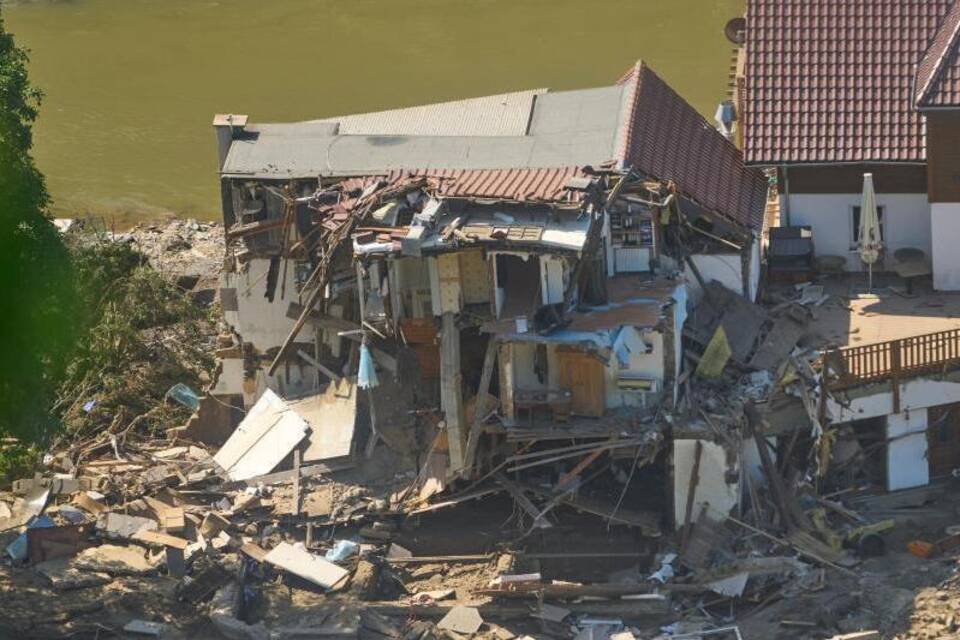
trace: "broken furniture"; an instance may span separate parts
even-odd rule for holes
[[[797,226],[795,227],[772,227],[769,231],[769,246],[767,250],[768,266],[768,276],[771,282],[786,283],[793,283],[806,281],[812,278],[814,271],[814,246],[811,226]]]

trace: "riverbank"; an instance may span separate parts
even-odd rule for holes
[[[709,119],[724,96],[730,45],[722,33],[725,22],[743,11],[743,0],[613,0],[588,5],[570,0],[491,0],[476,3],[403,0],[388,2],[344,2],[340,0],[235,0],[226,11],[221,3],[180,0],[77,0],[70,2],[3,3],[3,16],[19,43],[30,50],[30,78],[45,95],[34,137],[34,157],[46,178],[57,216],[99,215],[116,224],[152,219],[174,212],[178,217],[215,220],[220,209],[216,146],[211,124],[214,113],[245,113],[258,122],[298,121],[540,87],[560,90],[604,85],[642,56]],[[349,65],[327,64],[324,51],[334,52]],[[231,71],[224,74],[221,61],[229,59]],[[177,42],[160,51],[156,42]]]
[[[222,223],[204,222],[189,218],[183,219],[167,216],[160,219],[137,222],[128,227],[116,226],[107,227],[103,218],[58,219],[57,223],[61,230],[76,237],[82,242],[96,238],[129,243],[146,258],[150,266],[163,277],[203,279],[207,285],[218,278],[225,252],[224,232]]]

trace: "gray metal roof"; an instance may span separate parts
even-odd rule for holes
[[[314,121],[286,124],[248,125],[240,138],[233,141],[222,169],[224,175],[279,179],[378,173],[395,169],[430,168],[470,169],[531,168],[594,165],[614,159],[620,122],[626,110],[623,85],[602,88],[531,95],[533,109],[527,135],[343,135],[343,121]],[[408,121],[401,117],[393,120],[398,130],[405,126],[423,129],[413,116]],[[494,130],[476,121],[465,121],[463,131]],[[437,130],[454,131],[453,122],[439,124]],[[370,122],[387,123],[391,118],[371,118]]]
[[[546,92],[546,89],[535,89],[474,98],[367,113],[324,118],[320,122],[339,123],[339,135],[398,135],[421,136],[513,136],[526,134],[535,97]]]

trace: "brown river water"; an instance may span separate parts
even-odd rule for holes
[[[643,58],[709,119],[718,101],[724,98],[732,46],[722,34],[725,22],[743,11],[743,0],[38,0],[1,4],[8,28],[30,52],[32,81],[46,93],[35,139],[35,157],[48,182],[57,215],[98,215],[123,222],[168,213],[215,220],[219,207],[212,115],[217,112],[246,113],[255,122],[309,119],[538,87],[567,89],[606,85],[615,81],[637,58]]]

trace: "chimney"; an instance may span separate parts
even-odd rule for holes
[[[248,121],[248,115],[222,114],[218,114],[214,116],[213,124],[217,138],[219,165],[219,169],[222,170],[228,153],[233,140],[243,131]]]

